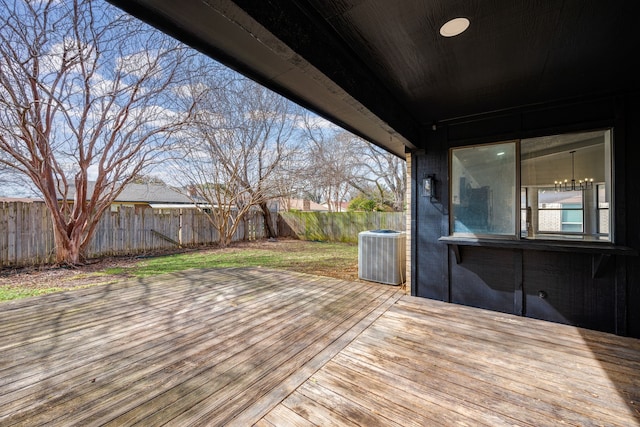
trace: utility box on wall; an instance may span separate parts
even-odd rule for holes
[[[406,262],[406,233],[392,230],[372,230],[358,233],[358,270],[360,279],[370,281],[393,285],[403,284],[406,280],[405,266]]]

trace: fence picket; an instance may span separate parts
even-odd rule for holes
[[[137,254],[176,247],[172,243],[156,236],[150,230],[155,230],[186,247],[218,243],[219,234],[203,213],[193,209],[173,209],[169,211],[142,207],[118,206],[117,210],[105,212],[99,222],[96,232],[88,250],[88,256],[92,258],[101,256]],[[44,202],[12,202],[0,202],[0,267],[34,265],[53,262],[55,258],[54,234],[50,215]],[[294,236],[307,240],[327,240],[349,242],[356,242],[360,231],[384,228],[405,231],[405,217],[403,213],[375,212],[371,213],[359,212],[336,213],[316,212],[283,212],[278,215],[273,214],[274,227],[280,230],[280,236]],[[233,237],[233,241],[261,239],[266,236],[262,213],[256,210],[250,213],[241,223]]]
[[[175,247],[174,244],[154,235],[150,230],[155,230],[172,239],[180,242],[183,247],[191,247],[208,244],[216,244],[219,240],[219,234],[206,218],[205,214],[193,209],[183,209],[161,210],[148,207],[135,207],[119,205],[115,211],[107,211],[100,219],[96,231],[88,249],[88,257],[93,258],[103,256],[136,254]],[[0,268],[9,266],[14,267],[50,263],[55,260],[55,247],[52,221],[46,205],[42,202],[11,202],[0,201]],[[265,238],[265,232],[261,212],[255,212],[251,218],[255,225],[250,238]],[[236,232],[233,241],[245,239],[244,233]],[[273,213],[274,228],[277,215]]]

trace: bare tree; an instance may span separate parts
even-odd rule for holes
[[[327,122],[312,115],[305,115],[305,127],[309,141],[307,170],[313,173],[306,176],[307,185],[306,192],[309,198],[320,198],[327,203],[329,211],[341,211],[341,204],[352,189],[351,182],[355,182],[360,161],[358,157],[360,145],[363,141],[350,133],[334,126],[327,126]]]
[[[405,161],[366,141],[311,114],[307,114],[304,121],[309,143],[306,169],[314,171],[312,176],[305,176],[301,168],[297,176],[306,181],[305,192],[309,198],[318,202],[326,201],[330,210],[337,210],[340,202],[356,193],[375,202],[378,207],[399,211],[403,211],[406,185],[406,165]]]
[[[183,155],[178,161],[177,174],[195,197],[214,207],[208,216],[221,235],[221,244],[228,244],[239,223],[252,208],[258,207],[262,213],[268,237],[276,237],[269,204],[280,197],[281,193],[277,178],[282,167],[297,151],[296,127],[299,108],[284,98],[267,89],[228,70],[217,69],[214,76],[191,86],[198,103],[195,125],[190,136],[188,143],[184,144]]]
[[[399,212],[404,210],[406,189],[406,161],[370,143],[363,141],[359,146],[359,173],[349,183],[364,195],[382,205],[387,206],[393,210]]]
[[[175,106],[184,64],[193,53],[175,41],[105,3],[86,0],[12,1],[0,0],[0,162],[29,178],[40,192],[53,217],[57,262],[74,264],[81,263],[101,215],[133,177],[138,176],[165,155],[165,147],[188,118],[188,110]],[[87,184],[92,174],[95,178],[94,192],[89,194]]]

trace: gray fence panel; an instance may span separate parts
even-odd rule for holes
[[[88,248],[88,257],[93,258],[103,256],[136,254],[174,248],[178,245],[185,247],[216,244],[219,240],[219,233],[210,223],[205,214],[194,209],[153,209],[149,207],[115,206],[113,210],[107,212],[101,217],[93,238]],[[55,260],[55,248],[53,228],[49,212],[44,202],[0,202],[0,267],[12,267],[50,263]],[[258,210],[251,212],[233,237],[233,241],[264,238],[266,235],[262,213]],[[277,214],[273,211],[272,218],[276,227]]]

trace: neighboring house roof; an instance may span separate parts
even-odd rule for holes
[[[127,203],[172,204],[193,204],[193,200],[168,186],[155,184],[128,184],[113,202],[116,203]],[[88,189],[88,194],[92,195],[95,183],[89,182]],[[73,199],[75,192],[75,188],[71,186],[69,194],[69,199]]]
[[[292,210],[309,211],[328,211],[327,207],[312,201],[300,199],[286,199],[282,206],[288,208]]]
[[[145,202],[152,203],[175,204],[193,204],[193,202],[190,198],[167,186],[154,184],[128,184],[124,189],[120,195],[116,198],[115,202]]]
[[[194,204],[176,203],[149,203],[149,206],[154,209],[170,209],[174,208],[191,209],[207,209],[218,208],[219,205],[212,206],[211,204],[203,203]]]
[[[331,204],[331,207],[334,212],[347,212],[348,210],[349,202],[345,202],[335,203],[335,202]],[[329,210],[328,205],[326,203],[322,205],[324,209],[325,210]]]
[[[0,202],[5,202],[9,203],[14,202],[30,203],[37,202],[43,202],[43,200],[41,199],[28,198],[8,197],[0,197]]]

